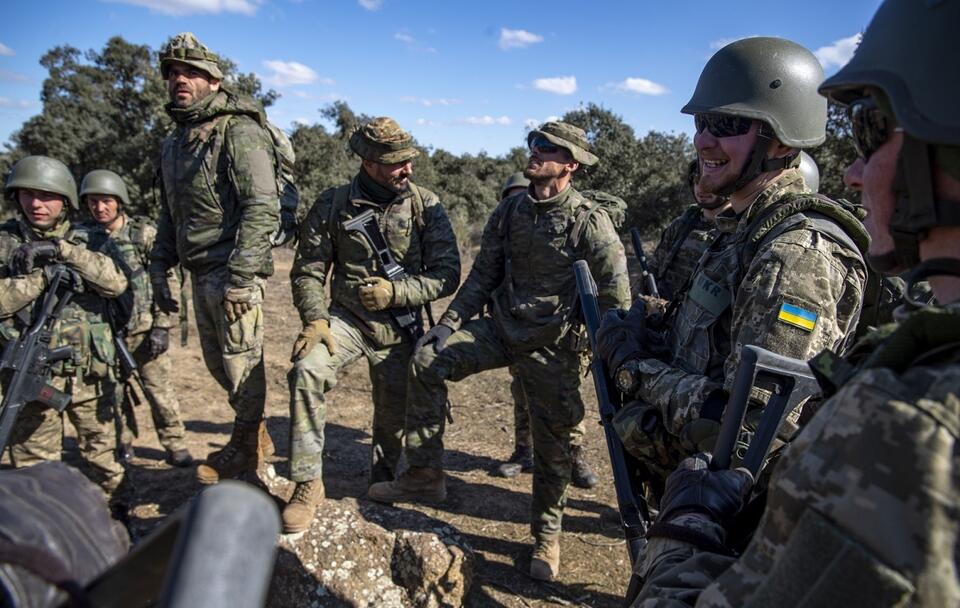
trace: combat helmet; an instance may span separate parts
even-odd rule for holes
[[[821,93],[842,104],[849,105],[860,99],[872,96],[889,123],[888,129],[903,129],[903,142],[898,161],[897,199],[889,227],[894,243],[894,251],[880,256],[870,256],[870,264],[882,272],[895,272],[920,264],[919,244],[933,226],[960,226],[960,201],[935,200],[932,177],[934,161],[953,178],[960,179],[960,115],[955,108],[960,86],[955,69],[960,63],[960,50],[954,42],[960,17],[960,2],[936,0],[921,2],[913,0],[886,0],[876,12],[851,60],[819,87]]]
[[[798,168],[803,178],[805,185],[813,192],[819,192],[820,176],[819,168],[813,158],[802,150],[799,156],[799,163]]]
[[[223,73],[220,67],[220,58],[199,41],[192,32],[183,32],[173,37],[159,54],[160,68],[161,74],[164,79],[168,78],[167,69],[170,63],[179,62],[192,66],[205,72],[215,79],[223,80]]]
[[[736,183],[717,194],[730,194],[740,189],[761,173],[794,165],[796,154],[779,159],[767,159],[766,152],[773,136],[785,146],[799,149],[815,147],[824,142],[827,117],[827,103],[816,91],[823,78],[823,69],[813,53],[802,46],[786,39],[771,37],[753,37],[735,41],[717,51],[703,69],[692,97],[681,111],[687,114],[715,113],[755,119],[762,122],[753,151]]]
[[[130,205],[130,200],[126,185],[123,180],[117,173],[107,170],[94,170],[86,174],[81,183],[80,196],[81,200],[86,194],[94,194],[109,195],[118,199],[122,205]]]
[[[509,190],[516,188],[528,188],[531,182],[524,176],[523,172],[517,172],[512,174],[507,178],[502,187],[500,193],[500,198],[503,199]]]
[[[61,161],[45,156],[36,155],[23,158],[14,165],[7,179],[5,187],[5,194],[8,199],[12,200],[18,188],[27,188],[55,193],[65,196],[73,210],[79,210],[76,183],[69,169]]]

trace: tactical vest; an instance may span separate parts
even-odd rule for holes
[[[129,318],[125,325],[126,333],[130,335],[147,331],[153,326],[153,293],[147,269],[149,264],[149,256],[156,232],[155,226],[149,218],[128,216],[122,229],[111,235],[124,261],[122,268],[129,282],[128,291],[120,299]]]
[[[51,348],[68,345],[73,348],[73,358],[53,364],[52,373],[56,376],[90,376],[101,379],[111,377],[111,371],[116,361],[116,355],[111,328],[106,315],[106,300],[92,290],[86,288],[83,292],[75,294],[52,327]],[[63,239],[72,244],[82,246],[89,250],[109,255],[116,250],[110,243],[109,235],[102,229],[74,225],[70,227]],[[31,239],[24,233],[20,221],[13,219],[0,225],[0,259],[7,260],[18,246]],[[29,326],[32,304],[9,318],[2,321],[0,333],[4,343]]]

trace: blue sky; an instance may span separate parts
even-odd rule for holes
[[[318,109],[339,98],[361,113],[393,116],[423,144],[457,153],[486,151],[497,156],[522,143],[527,126],[592,101],[619,113],[640,134],[654,130],[692,133],[692,119],[680,114],[708,57],[725,42],[753,34],[789,37],[816,52],[829,75],[851,55],[856,35],[866,27],[880,0],[807,0],[799,4],[752,0],[695,0],[612,2],[557,1],[363,0],[20,0],[4,4],[5,27],[0,35],[0,141],[6,141],[24,120],[40,111],[39,93],[46,71],[37,63],[44,52],[59,44],[98,49],[114,34],[155,49],[173,33],[192,30],[209,48],[234,60],[244,72],[252,71],[283,96],[269,111],[271,121],[288,130],[295,121],[320,122]]]

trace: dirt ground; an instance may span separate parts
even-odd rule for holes
[[[457,527],[468,540],[480,560],[473,588],[467,599],[466,606],[619,606],[629,574],[628,558],[619,524],[609,464],[590,377],[583,382],[586,406],[586,450],[601,482],[592,490],[571,489],[565,515],[560,579],[552,583],[540,583],[526,576],[532,539],[529,533],[530,474],[507,480],[490,474],[510,454],[513,447],[513,412],[506,369],[482,373],[449,386],[455,423],[447,426],[445,467],[448,475],[449,500],[438,508],[405,505]],[[324,457],[324,480],[329,498],[354,497],[362,500],[367,486],[372,408],[368,372],[362,360],[344,370],[338,385],[328,396],[327,440]],[[283,248],[275,251],[276,272],[268,284],[265,308],[266,328],[265,354],[268,390],[266,411],[269,431],[278,451],[273,463],[279,475],[287,475],[288,435],[288,392],[286,382],[290,348],[301,325],[292,303],[288,275],[293,253]],[[211,379],[202,362],[195,328],[191,325],[188,347],[181,347],[176,336],[171,341],[176,383],[191,452],[199,459],[228,441],[233,416],[223,390]],[[131,530],[136,538],[141,537],[200,490],[193,480],[193,469],[174,469],[166,465],[145,405],[140,407],[137,416],[142,428],[130,471],[137,488],[138,503],[131,513]],[[445,302],[434,308],[442,313]]]

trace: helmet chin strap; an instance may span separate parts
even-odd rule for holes
[[[949,276],[960,277],[960,259],[950,258],[934,258],[918,263],[911,271],[906,278],[907,285],[905,295],[907,302],[912,306],[921,307],[925,304],[914,299],[912,296],[915,284],[928,278],[934,276]]]
[[[775,141],[775,136],[766,122],[761,122],[756,134],[756,140],[748,158],[737,180],[733,183],[716,192],[719,196],[729,196],[743,188],[762,173],[780,170],[792,165],[798,156],[799,150],[781,158],[766,158],[771,142]]]

